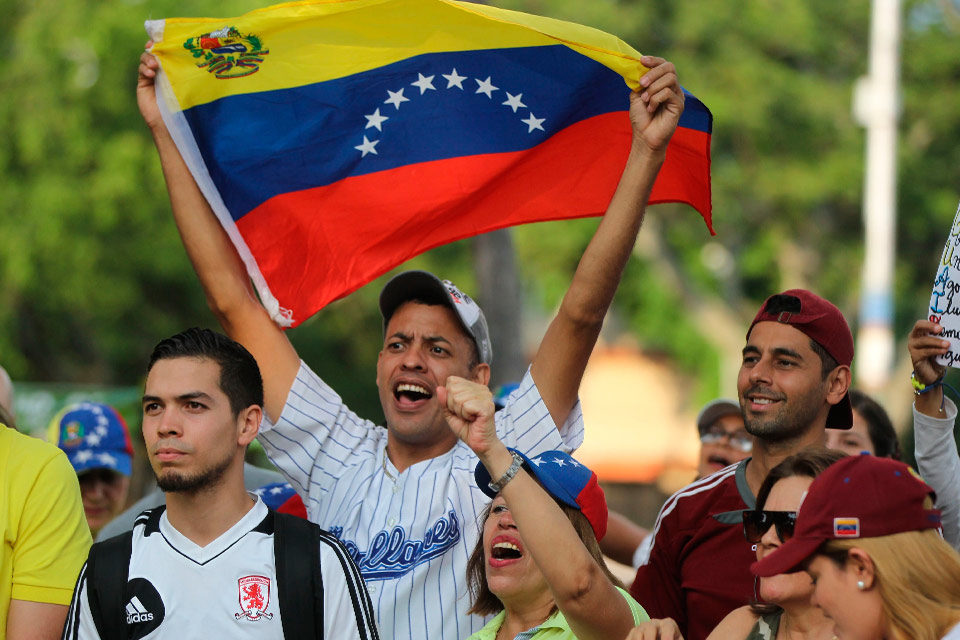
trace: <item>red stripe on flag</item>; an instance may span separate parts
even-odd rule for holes
[[[236,222],[270,289],[282,306],[292,311],[294,327],[333,300],[346,295],[404,261],[440,245],[499,228],[531,222],[603,215],[626,161],[632,131],[625,111],[586,119],[558,133],[533,149],[511,153],[470,156],[411,165],[387,171],[348,178],[331,185],[275,196]],[[688,201],[700,210],[710,228],[709,134],[678,128],[668,149],[667,159],[654,187],[651,202]]]

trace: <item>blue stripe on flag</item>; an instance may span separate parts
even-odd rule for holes
[[[327,185],[343,179],[417,163],[473,155],[521,151],[533,147],[561,129],[593,116],[628,109],[628,90],[620,74],[562,45],[551,46],[424,54],[369,71],[326,82],[281,90],[232,96],[192,108],[184,112],[214,182],[235,220],[269,199],[283,193]],[[695,108],[699,101],[689,95],[682,125],[707,130],[710,112]],[[491,96],[477,92],[492,84]]]

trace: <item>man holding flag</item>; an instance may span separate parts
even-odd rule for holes
[[[451,435],[436,393],[441,386],[455,398],[463,379],[488,384],[491,350],[480,308],[452,285],[422,272],[406,272],[388,283],[380,297],[386,334],[377,364],[377,383],[387,423],[385,431],[353,414],[330,388],[300,361],[294,348],[258,301],[241,260],[182,159],[160,115],[155,94],[156,60],[147,52],[141,58],[137,91],[139,107],[157,146],[178,228],[211,307],[227,333],[253,353],[263,374],[266,418],[260,437],[271,458],[304,497],[310,519],[337,534],[351,552],[366,579],[384,638],[463,638],[480,629],[485,620],[467,614],[465,565],[478,537],[477,520],[488,500],[472,480],[477,457]],[[577,394],[582,375],[639,230],[649,195],[685,103],[673,64],[645,55],[640,62],[650,69],[630,97],[631,147],[619,184],[526,376],[496,418],[502,440],[530,455],[549,449],[573,450],[582,442],[582,421]]]

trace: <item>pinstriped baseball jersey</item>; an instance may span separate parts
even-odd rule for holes
[[[479,537],[478,517],[489,500],[475,485],[473,475],[478,459],[462,441],[443,455],[418,463],[399,473],[386,456],[387,430],[357,417],[321,379],[302,363],[277,424],[264,421],[259,437],[271,459],[304,498],[310,520],[339,536],[363,573],[376,611],[382,637],[400,639],[461,640],[483,627],[484,618],[467,614],[466,562]],[[572,451],[583,441],[582,413],[578,402],[559,433],[528,371],[518,388],[496,415],[497,432],[505,444],[531,454],[552,449]]]
[[[204,547],[200,547],[178,532],[170,523],[162,507],[144,512],[137,519],[134,527],[124,608],[127,620],[127,637],[148,640],[156,638],[284,638],[277,589],[272,520],[264,503],[259,498],[253,508],[230,529]],[[369,639],[378,637],[363,592],[363,583],[350,563],[344,545],[327,533],[321,533],[320,556],[324,609],[324,637],[334,639]],[[91,614],[85,564],[74,593],[63,636],[67,640],[100,639]]]

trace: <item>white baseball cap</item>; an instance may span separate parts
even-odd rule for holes
[[[492,360],[492,346],[490,340],[488,327],[483,312],[475,302],[448,280],[441,281],[438,277],[428,272],[419,270],[412,270],[400,273],[387,282],[380,294],[379,305],[384,321],[384,330],[395,311],[404,303],[411,300],[419,300],[425,303],[443,305],[455,311],[466,333],[472,338],[476,345],[480,362],[490,364]]]

